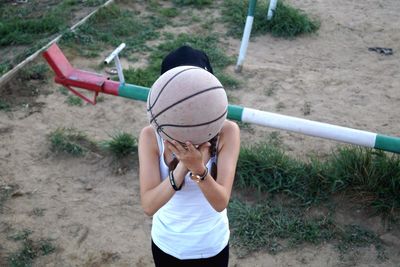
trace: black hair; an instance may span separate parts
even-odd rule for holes
[[[161,66],[161,75],[167,71],[175,67],[188,65],[189,66],[196,66],[204,69],[208,71],[213,74],[213,70],[208,57],[206,53],[200,50],[198,50],[186,45],[184,45],[173,51],[166,56],[163,60]]]

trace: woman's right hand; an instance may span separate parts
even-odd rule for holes
[[[176,141],[170,141],[172,142],[166,140],[165,143],[169,150],[173,152],[179,161],[185,165],[187,169],[194,173],[204,172],[204,166],[208,161],[210,157],[209,150],[210,144],[211,143],[207,142],[201,145],[198,149],[192,144],[190,142],[186,142],[185,147],[181,144]]]

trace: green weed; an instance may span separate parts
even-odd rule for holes
[[[228,214],[232,231],[232,243],[241,250],[239,253],[244,255],[258,250],[265,249],[272,253],[276,253],[289,248],[297,247],[302,244],[306,243],[315,244],[315,245],[334,240],[341,255],[345,255],[349,250],[374,245],[378,251],[378,259],[384,259],[384,248],[380,239],[373,233],[359,226],[351,225],[346,225],[342,227],[334,222],[330,213],[325,216],[314,217],[306,216],[306,209],[298,206],[295,202],[291,203],[286,203],[281,200],[260,201],[255,204],[246,203],[236,198],[231,200],[229,205]]]
[[[9,64],[10,63],[6,61],[6,62],[0,64],[0,77],[11,69],[12,69],[12,66]]]
[[[190,5],[198,7],[203,7],[212,4],[213,1],[211,0],[173,0],[174,4],[176,4],[178,6],[185,6]]]
[[[83,101],[80,97],[73,95],[69,95],[66,100],[66,103],[70,106],[81,106],[83,105]]]
[[[122,158],[132,154],[136,153],[137,149],[137,142],[136,138],[132,135],[128,133],[123,132],[119,132],[111,136],[111,140],[103,142],[103,146],[108,150],[117,158]]]
[[[4,111],[7,112],[11,110],[11,105],[9,103],[2,99],[0,99],[0,111]]]
[[[64,153],[75,156],[80,156],[84,155],[87,151],[96,149],[97,145],[93,141],[89,140],[87,136],[81,132],[73,128],[58,128],[49,134],[50,148],[52,152],[59,153]]]
[[[49,70],[48,66],[45,64],[35,64],[37,65],[32,65],[24,68],[20,71],[19,76],[21,79],[26,81],[31,80],[42,80],[42,81],[46,79],[48,74]]]
[[[290,6],[282,1],[278,1],[274,16],[270,21],[267,20],[266,15],[269,2],[265,1],[258,1],[254,16],[254,22],[252,28],[252,34],[255,35],[270,32],[273,36],[287,38],[293,38],[302,34],[316,32],[319,28],[319,22],[311,19],[303,12]],[[233,0],[224,0],[222,12],[223,20],[229,25],[229,33],[234,36],[241,37],[243,33],[244,25],[246,20],[249,1]]]
[[[69,90],[66,88],[62,86],[63,87],[59,87],[58,90],[61,94],[67,96],[69,94]]]
[[[345,193],[356,198],[360,204],[372,207],[376,212],[394,218],[399,216],[400,206],[400,197],[398,193],[400,189],[400,156],[376,150],[356,147],[341,147],[323,162],[313,158],[308,162],[297,160],[286,155],[280,148],[273,144],[265,142],[241,148],[237,169],[237,177],[235,181],[236,186],[243,189],[248,188],[261,192],[271,194],[282,193],[300,200],[304,206],[324,200],[335,193]]]
[[[234,87],[238,85],[238,82],[233,78],[224,74],[223,69],[230,64],[233,63],[233,59],[227,56],[219,46],[218,43],[218,37],[212,34],[204,36],[196,35],[181,34],[176,37],[168,36],[173,39],[160,44],[152,51],[149,57],[149,66],[143,69],[130,69],[123,72],[128,83],[138,84],[144,86],[150,87],[159,76],[160,74],[160,68],[162,60],[165,56],[182,45],[188,45],[196,49],[202,50],[208,55],[214,71],[215,76],[220,79],[221,83],[228,88]]]
[[[22,245],[20,249],[16,252],[12,254],[8,257],[8,262],[9,266],[16,267],[23,267],[32,266],[35,259],[41,256],[47,255],[55,251],[55,247],[50,240],[41,239],[36,241],[28,237],[33,233],[29,230],[25,230],[16,233],[11,239],[15,241],[22,241]]]
[[[159,37],[157,30],[165,25],[165,23],[158,23],[154,22],[154,16],[150,16],[146,18],[140,17],[139,13],[123,9],[114,4],[102,8],[84,24],[80,26],[77,30],[73,32],[69,31],[65,32],[60,42],[63,45],[75,48],[79,53],[83,53],[93,55],[97,52],[112,47],[116,47],[123,42],[126,43],[126,47],[121,54],[123,56],[139,51],[145,51],[149,49],[146,45],[147,40],[153,40]]]
[[[343,257],[344,254],[348,253],[351,249],[362,247],[366,247],[373,243],[378,253],[378,259],[384,260],[386,258],[385,253],[385,249],[384,249],[382,241],[378,238],[376,234],[357,225],[347,225],[341,229],[337,236],[339,239],[337,246]]]

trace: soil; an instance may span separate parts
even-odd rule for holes
[[[65,103],[65,97],[57,90],[60,86],[51,82],[47,83],[15,79],[0,89],[1,96],[14,101],[11,112],[0,111],[0,189],[12,188],[12,196],[5,203],[0,214],[0,265],[6,262],[6,256],[17,249],[20,244],[7,238],[11,233],[25,229],[32,230],[32,239],[49,238],[56,247],[56,251],[35,261],[35,266],[152,266],[150,243],[151,218],[145,215],[140,205],[137,160],[132,158],[131,164],[122,168],[109,156],[94,152],[80,158],[56,155],[50,152],[48,135],[58,127],[72,127],[80,130],[96,141],[106,140],[117,130],[132,133],[135,137],[147,123],[144,103],[111,96],[104,96],[104,101],[96,105],[70,106]],[[274,38],[268,35],[251,38],[242,73],[236,74],[232,65],[226,71],[244,81],[242,88],[227,92],[237,105],[363,130],[396,136],[400,130],[399,104],[400,98],[400,33],[397,22],[400,11],[398,0],[330,1],[311,0],[299,1],[286,1],[320,20],[321,26],[317,34],[289,40]],[[345,200],[338,200],[340,204],[335,216],[336,224],[358,224],[376,233],[384,243],[387,259],[379,260],[375,246],[356,249],[341,257],[334,244],[306,245],[273,255],[261,250],[241,258],[235,248],[231,248],[230,266],[398,266],[400,259],[400,233],[398,224],[388,229],[381,219]],[[340,144],[332,141],[252,125],[242,131],[242,144],[248,144],[256,140],[262,140],[277,131],[288,154],[306,160],[310,154],[323,158]],[[226,52],[236,58],[241,40],[226,38]],[[72,58],[71,63],[75,67],[87,70],[97,64],[87,59]],[[384,55],[367,49],[370,47],[385,47],[393,49],[393,55]]]

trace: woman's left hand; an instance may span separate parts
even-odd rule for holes
[[[202,144],[197,148],[192,144],[190,142],[186,142],[184,147],[181,143],[175,141],[170,141],[172,142],[166,140],[165,142],[170,151],[172,151],[180,162],[181,162],[185,165],[187,169],[194,173],[204,173],[205,164],[209,161],[210,157],[209,149],[211,145],[208,141]]]

